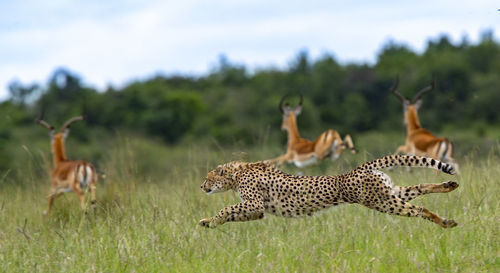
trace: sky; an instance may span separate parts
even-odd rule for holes
[[[85,85],[102,90],[109,86],[119,88],[135,80],[146,79],[158,74],[203,75],[215,67],[221,54],[225,55],[230,62],[243,64],[251,70],[262,69],[270,67],[286,68],[300,50],[307,50],[311,58],[315,59],[327,53],[333,55],[340,62],[374,63],[381,48],[390,41],[405,44],[417,52],[423,52],[429,39],[434,39],[446,33],[453,42],[459,42],[466,36],[470,42],[476,43],[482,31],[491,29],[496,39],[500,31],[500,1],[431,1],[427,0],[415,1],[334,1],[217,0],[206,1],[198,0],[136,0],[78,0],[74,1],[56,0],[43,1],[35,0],[0,1],[0,101],[8,97],[8,84],[15,79],[25,84],[45,84],[56,68],[64,67],[81,77]]]

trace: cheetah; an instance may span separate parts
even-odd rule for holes
[[[200,220],[199,224],[205,227],[214,228],[227,222],[256,220],[264,218],[264,213],[287,217],[310,216],[321,210],[344,203],[357,203],[384,213],[413,217],[421,217],[437,224],[444,228],[451,228],[458,225],[455,221],[442,218],[425,208],[408,203],[418,196],[430,193],[444,193],[453,191],[460,185],[456,182],[450,181],[438,184],[423,184],[402,187],[394,185],[388,175],[378,170],[386,167],[399,166],[426,167],[436,169],[448,174],[455,174],[453,166],[431,158],[409,155],[389,155],[364,164],[349,172],[338,176],[295,176],[283,172],[267,162],[246,163],[242,162],[232,162],[222,165],[209,172],[201,187],[205,193],[210,194],[232,190],[238,193],[242,202],[222,209],[213,217]]]

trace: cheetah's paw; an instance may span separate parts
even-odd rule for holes
[[[453,181],[443,182],[443,187],[448,191],[452,191],[459,187],[459,184],[457,182]]]
[[[207,218],[203,219],[199,221],[199,225],[200,225],[207,228],[215,228],[216,226],[215,222],[210,218]]]
[[[450,220],[446,219],[443,221],[441,226],[444,228],[452,228],[457,226],[458,224],[454,220]]]

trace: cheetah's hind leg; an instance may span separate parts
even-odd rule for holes
[[[393,186],[393,190],[395,195],[403,201],[408,202],[422,195],[432,193],[445,193],[450,192],[458,188],[459,184],[454,181],[450,181],[437,184],[422,184],[411,186],[402,187],[398,186]]]
[[[414,217],[420,217],[426,219],[435,223],[439,225],[444,228],[452,228],[458,225],[454,220],[442,218],[436,214],[423,207],[413,205],[402,200],[396,197],[388,196],[388,198],[375,204],[370,205],[369,207],[379,211],[385,213],[403,216]]]

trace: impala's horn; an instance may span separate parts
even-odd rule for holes
[[[430,85],[420,90],[414,97],[412,101],[412,104],[419,100],[424,94],[434,89],[435,85],[435,80],[433,80]]]
[[[84,116],[76,116],[78,117],[74,117],[66,121],[62,127],[61,130],[68,129],[72,123],[77,121],[84,120]]]
[[[54,127],[50,125],[46,122],[43,120],[45,112],[45,109],[43,104],[42,103],[42,107],[41,111],[40,116],[36,119],[35,120],[36,123],[51,131],[54,130]]]
[[[280,112],[283,114],[284,114],[284,109],[283,104],[285,100],[288,95],[284,95],[281,99],[280,101],[279,108]]]
[[[399,82],[399,75],[398,75],[394,84],[390,89],[393,95],[397,97],[401,102],[404,102],[406,99],[397,91]]]

